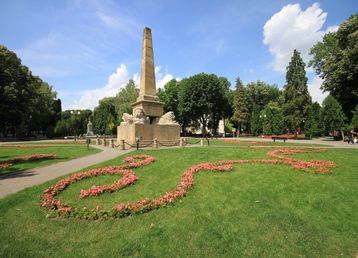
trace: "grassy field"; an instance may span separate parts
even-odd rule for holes
[[[203,171],[196,174],[194,186],[185,197],[172,206],[147,213],[114,220],[102,221],[76,221],[65,219],[46,219],[46,211],[39,206],[40,195],[44,189],[59,180],[54,180],[7,197],[0,200],[0,257],[213,257],[355,257],[358,252],[358,224],[357,217],[358,203],[357,198],[358,194],[357,151],[352,149],[327,149],[327,152],[294,154],[295,158],[305,160],[316,159],[331,160],[337,163],[331,174],[326,175],[307,173],[285,165],[251,164],[236,165],[232,172],[213,172]],[[158,159],[150,165],[134,169],[139,179],[136,184],[117,192],[84,199],[79,199],[79,190],[88,188],[94,184],[99,185],[114,182],[119,177],[106,175],[77,182],[61,193],[61,199],[77,206],[112,208],[115,204],[136,201],[145,197],[156,198],[175,188],[186,168],[199,163],[227,159],[268,159],[265,149],[246,149],[236,145],[223,148],[215,147],[138,151],[127,155],[148,153]],[[115,159],[96,166],[99,167],[122,164],[121,159]]]
[[[49,142],[43,143],[35,142],[37,143],[22,143],[10,144],[10,148],[8,145],[0,145],[0,162],[3,161],[21,156],[24,156],[32,154],[56,154],[58,158],[54,159],[50,159],[30,161],[16,163],[9,167],[4,169],[0,169],[0,175],[2,175],[43,166],[76,158],[96,153],[100,151],[100,150],[91,147],[88,151],[86,144],[82,144],[67,142],[62,144]]]

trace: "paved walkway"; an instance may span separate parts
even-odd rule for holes
[[[340,141],[336,141],[329,137],[323,137],[321,138],[309,140],[299,140],[289,139],[285,142],[287,143],[308,144],[317,144],[326,145],[330,147],[341,148],[349,148],[358,149],[358,143],[354,144],[349,144],[346,142]],[[273,140],[272,139],[262,138],[253,138],[247,137],[231,138],[227,137],[222,139],[235,139],[245,141],[266,142],[273,142]],[[275,142],[283,142],[282,140],[278,140]]]
[[[1,198],[12,193],[14,193],[29,187],[40,184],[47,181],[67,174],[72,173],[92,165],[100,163],[104,161],[112,159],[126,153],[130,152],[130,150],[124,150],[114,149],[98,145],[93,145],[91,146],[103,150],[102,152],[79,158],[64,162],[62,162],[47,166],[15,173],[7,175],[0,176],[0,198]]]

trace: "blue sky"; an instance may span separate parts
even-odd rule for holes
[[[25,65],[47,82],[56,90],[63,103],[63,109],[82,108],[94,108],[100,99],[106,96],[114,96],[132,78],[139,84],[141,56],[142,33],[145,26],[152,28],[156,73],[157,87],[161,87],[172,78],[183,78],[202,72],[215,74],[227,77],[234,88],[236,76],[240,76],[244,83],[260,80],[283,87],[285,80],[285,70],[294,48],[299,49],[305,62],[309,61],[308,51],[313,44],[321,39],[326,32],[336,30],[337,26],[358,10],[358,2],[353,0],[298,1],[263,0],[241,1],[192,1],[150,0],[146,1],[84,0],[43,1],[39,0],[1,0],[0,19],[0,43],[16,53]],[[312,71],[307,70],[309,89],[314,100],[322,101],[323,96],[319,89],[321,81]]]

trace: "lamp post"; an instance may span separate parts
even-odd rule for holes
[[[77,115],[80,115],[81,112],[79,111],[72,110],[70,111],[71,115],[74,115],[74,139],[76,142],[77,127],[77,120],[76,122],[77,118],[76,120]]]
[[[264,137],[264,124],[266,116],[266,114],[261,115],[259,116],[261,120],[262,119],[263,119],[262,126],[262,134]]]

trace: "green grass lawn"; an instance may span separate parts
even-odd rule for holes
[[[295,158],[306,160],[314,159],[333,160],[336,164],[332,174],[318,174],[306,173],[285,165],[253,164],[236,165],[232,172],[214,172],[202,171],[195,175],[194,186],[185,197],[172,206],[147,213],[114,220],[100,221],[77,221],[65,219],[46,219],[46,211],[39,206],[40,196],[43,190],[59,180],[58,179],[25,190],[0,200],[0,257],[201,257],[355,257],[358,252],[358,222],[357,217],[358,197],[357,149],[327,149],[327,152],[295,154]],[[84,199],[79,199],[79,190],[88,188],[94,184],[99,185],[113,182],[118,176],[103,176],[83,180],[72,185],[60,194],[61,199],[75,206],[93,208],[99,205],[103,208],[109,209],[118,203],[136,201],[145,197],[156,198],[175,188],[186,168],[199,163],[227,159],[272,159],[265,154],[270,150],[256,149],[246,149],[234,146],[224,148],[212,147],[157,150],[141,150],[127,155],[143,153],[154,156],[158,160],[149,165],[134,169],[139,179],[136,184],[117,192]],[[122,164],[121,159],[115,159],[96,166],[117,165]]]
[[[54,159],[50,159],[30,161],[22,162],[13,164],[11,167],[4,169],[0,169],[0,175],[8,174],[20,171],[34,168],[52,164],[96,153],[100,151],[100,150],[91,147],[88,151],[86,144],[70,143],[61,144],[55,143],[47,142],[45,143],[22,143],[10,144],[13,146],[32,146],[35,148],[7,148],[6,145],[0,145],[0,161],[2,161],[17,157],[22,156],[33,154],[56,154],[58,158]]]

